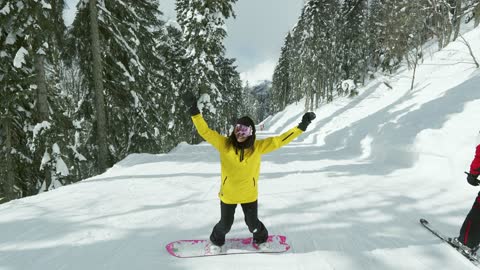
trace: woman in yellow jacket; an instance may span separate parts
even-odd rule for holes
[[[209,128],[197,107],[197,101],[192,95],[186,98],[187,107],[189,105],[192,120],[200,136],[220,152],[221,170],[221,180],[219,193],[221,213],[220,221],[216,224],[210,236],[211,245],[209,250],[213,253],[221,252],[221,247],[225,242],[225,236],[230,230],[234,220],[234,215],[237,204],[240,204],[244,213],[245,221],[250,231],[253,235],[254,242],[261,248],[268,238],[268,232],[264,225],[258,218],[258,183],[260,168],[261,155],[271,152],[287,144],[304,132],[315,116],[313,112],[304,113],[301,123],[281,135],[260,140],[256,140],[254,121],[247,116],[238,119],[230,136],[226,137]]]

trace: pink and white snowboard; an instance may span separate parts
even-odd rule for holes
[[[210,256],[223,255],[238,254],[261,253],[279,253],[287,251],[290,249],[290,245],[286,241],[286,236],[280,235],[270,235],[267,240],[268,244],[268,250],[260,250],[258,246],[254,243],[252,237],[246,238],[240,238],[226,239],[226,241],[222,248],[221,252],[217,254],[211,254],[209,249],[210,241],[208,240],[181,240],[172,242],[166,245],[167,252],[176,257],[183,258]]]

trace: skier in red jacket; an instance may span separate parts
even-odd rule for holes
[[[460,230],[460,233],[458,237],[453,239],[453,243],[464,250],[470,253],[475,253],[478,248],[480,241],[480,191],[476,198],[470,211],[466,217]],[[468,183],[474,186],[478,186],[480,184],[480,180],[478,178],[480,174],[480,133],[478,136],[475,156],[470,166],[470,170],[467,174],[467,179]]]

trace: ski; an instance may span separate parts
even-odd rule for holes
[[[429,222],[425,219],[421,218],[420,222],[424,228],[425,228],[429,231],[434,235],[438,237],[439,239],[448,244],[461,254],[466,258],[471,261],[474,265],[479,266],[480,266],[480,261],[475,254],[470,254],[464,251],[463,249],[459,248],[452,243],[452,238],[448,237],[444,235],[439,231],[432,227]]]

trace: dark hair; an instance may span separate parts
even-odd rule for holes
[[[233,130],[228,139],[228,144],[234,147],[237,155],[239,150],[240,150],[240,161],[243,161],[244,157],[244,149],[249,149],[254,150],[254,143],[256,139],[256,131],[254,122],[250,117],[246,116],[245,116],[238,119],[235,124],[240,124],[248,126],[251,126],[252,130],[252,135],[248,137],[246,141],[242,142],[238,142],[236,137],[235,134],[235,127]]]

